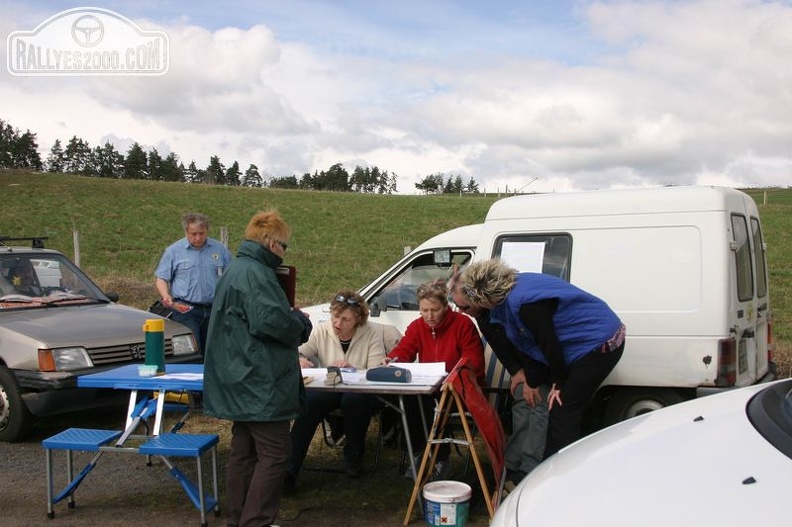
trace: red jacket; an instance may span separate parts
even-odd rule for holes
[[[468,357],[469,362],[475,372],[479,383],[483,385],[484,379],[484,355],[482,342],[476,327],[472,320],[467,316],[447,308],[444,317],[440,324],[433,329],[420,317],[409,324],[401,341],[387,356],[401,362],[413,362],[418,356],[418,362],[424,363],[433,362],[445,362],[446,372],[450,372],[462,356]]]

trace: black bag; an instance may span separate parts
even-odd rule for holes
[[[379,382],[408,383],[411,381],[411,372],[409,369],[392,366],[382,366],[373,368],[367,370],[366,375],[366,381]]]
[[[168,319],[172,317],[173,311],[172,309],[164,305],[161,300],[157,300],[149,307],[147,311],[163,317]]]

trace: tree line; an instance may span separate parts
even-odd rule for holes
[[[87,141],[74,136],[64,146],[60,139],[56,139],[46,159],[42,161],[36,134],[28,130],[24,133],[0,118],[0,169],[13,168],[105,178],[181,182],[231,186],[254,187],[388,194],[396,193],[398,175],[376,167],[356,166],[351,173],[339,162],[326,170],[282,177],[264,176],[256,165],[252,164],[243,172],[236,160],[227,168],[216,155],[211,157],[206,168],[198,168],[193,159],[186,167],[172,151],[164,157],[154,147],[147,151],[135,141],[124,155],[108,141],[102,146],[91,147]],[[479,193],[478,185],[472,177],[464,184],[461,176],[438,173],[427,176],[414,185],[424,194],[446,194]]]

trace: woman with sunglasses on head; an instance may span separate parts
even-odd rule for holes
[[[448,289],[444,279],[425,283],[418,287],[417,295],[420,317],[409,324],[401,341],[388,355],[384,362],[389,363],[402,363],[418,361],[423,363],[438,362],[445,363],[446,372],[450,372],[462,357],[467,357],[480,384],[484,384],[484,356],[482,342],[475,324],[469,317],[452,309],[448,302]],[[417,401],[421,401],[424,407],[424,416],[428,419],[433,418],[434,396],[423,396],[419,398],[410,397],[405,400],[411,442],[415,452],[423,452],[426,445],[426,439],[420,411],[417,406]],[[441,444],[433,476],[436,480],[445,478],[450,472],[449,454],[451,449],[448,444]],[[412,473],[409,469],[405,475],[412,478]]]
[[[330,305],[330,320],[316,326],[312,332],[308,341],[299,348],[301,367],[329,367],[364,369],[375,367],[381,363],[387,350],[382,327],[368,321],[369,310],[365,300],[356,292],[349,290],[340,290],[332,299]],[[372,415],[376,407],[377,399],[373,394],[307,391],[307,413],[296,420],[291,431],[293,453],[285,484],[287,488],[293,488],[317,427],[334,410],[340,408],[343,414],[344,452],[345,471],[348,478],[360,477],[365,449],[365,438]]]

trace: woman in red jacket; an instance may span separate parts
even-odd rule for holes
[[[450,372],[462,356],[467,357],[481,384],[484,380],[484,355],[482,342],[477,329],[471,318],[450,308],[448,304],[448,288],[443,280],[423,284],[417,289],[417,294],[420,316],[407,327],[404,336],[396,347],[386,357],[385,362],[412,362],[416,360],[423,363],[436,362],[444,362],[446,372]],[[426,443],[420,410],[417,406],[419,400],[423,404],[425,417],[430,421],[434,415],[435,396],[422,396],[405,400],[411,442],[418,458],[418,464]],[[450,472],[449,460],[450,448],[448,444],[442,444],[439,450],[434,475],[435,479],[444,479]],[[405,476],[413,477],[409,469]]]

